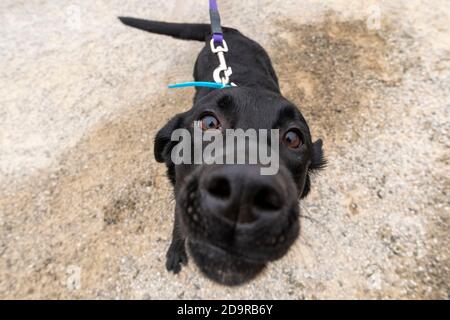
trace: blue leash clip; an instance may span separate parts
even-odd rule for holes
[[[207,87],[217,89],[230,88],[233,86],[228,84],[223,84],[212,82],[185,82],[183,83],[174,84],[170,84],[169,83],[168,88],[173,89],[177,88],[194,87]]]

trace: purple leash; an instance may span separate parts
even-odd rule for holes
[[[222,31],[220,15],[218,9],[217,1],[215,0],[209,0],[210,12],[210,16],[211,26],[214,43],[217,45],[222,45],[223,43],[223,31]]]

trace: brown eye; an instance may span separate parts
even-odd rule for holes
[[[219,121],[215,116],[209,115],[205,115],[207,116],[202,117],[200,121],[201,125],[201,129],[204,131],[216,129],[220,129],[221,126]]]
[[[295,149],[301,146],[302,144],[303,143],[299,133],[298,134],[297,130],[290,130],[284,135],[283,140],[284,144],[290,148]]]

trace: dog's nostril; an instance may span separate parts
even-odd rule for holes
[[[213,196],[217,198],[223,199],[227,199],[230,197],[231,193],[231,187],[229,182],[226,178],[220,177],[216,177],[211,180],[208,185],[207,189],[209,193]]]
[[[256,194],[254,198],[254,203],[253,203],[255,207],[261,210],[268,211],[275,211],[280,210],[283,206],[282,200],[281,197],[278,192],[271,188],[265,187],[261,188]]]

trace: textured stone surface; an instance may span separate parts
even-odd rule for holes
[[[449,298],[450,269],[449,190],[450,36],[448,26],[450,7],[448,1],[397,1],[393,4],[370,1],[252,1],[221,1],[222,21],[255,38],[269,51],[287,97],[297,103],[309,122],[314,138],[324,138],[329,167],[314,179],[312,195],[302,202],[302,235],[287,256],[273,264],[256,280],[239,288],[224,288],[205,279],[191,262],[177,277],[164,271],[165,252],[169,245],[173,216],[173,199],[163,166],[153,161],[153,134],[174,114],[190,107],[193,90],[170,91],[164,86],[170,82],[189,80],[200,43],[179,41],[126,28],[116,21],[117,14],[173,21],[208,22],[207,1],[125,1],[4,1],[0,3],[1,28],[0,39],[0,298],[426,298]]]

